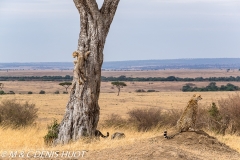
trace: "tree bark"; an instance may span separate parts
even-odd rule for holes
[[[117,86],[118,90],[118,95],[116,96],[119,96],[120,90],[120,86]]]
[[[101,74],[101,69],[103,61],[103,51],[106,39],[108,33],[119,2],[121,0],[104,0],[102,7],[99,10],[96,0],[73,0],[77,9],[78,9],[80,16],[80,31],[78,43],[78,47],[77,51],[83,53],[90,51],[90,55],[84,60],[84,72],[86,79],[83,83],[80,83],[79,69],[76,64],[74,68],[74,77],[72,83],[72,88],[70,94],[70,98],[66,107],[66,112],[62,121],[60,124],[59,129],[58,137],[55,141],[55,144],[67,144],[70,140],[74,141],[84,136],[93,136],[98,124],[99,118],[99,110],[100,110],[98,102],[100,92]]]

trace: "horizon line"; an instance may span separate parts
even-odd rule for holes
[[[128,60],[112,61],[103,61],[103,63],[106,62],[122,62],[137,61],[149,61],[164,60],[189,60],[204,59],[240,59],[240,58],[176,58],[172,59],[154,59],[138,60]],[[38,61],[40,62],[0,62],[1,63],[70,63],[73,61],[65,61],[65,62],[63,61],[59,62],[57,61],[53,62],[55,61],[42,62]]]

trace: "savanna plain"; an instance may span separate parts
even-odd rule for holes
[[[229,96],[239,94],[238,92],[182,92],[181,87],[188,82],[126,82],[127,86],[121,89],[119,97],[117,94],[117,89],[112,87],[111,82],[101,82],[101,92],[99,100],[100,110],[100,119],[98,128],[105,136],[107,131],[111,134],[115,132],[125,132],[126,138],[118,140],[113,140],[109,137],[105,139],[101,138],[100,141],[96,140],[89,142],[81,140],[66,145],[58,146],[46,146],[43,138],[47,132],[47,127],[55,119],[60,123],[65,113],[65,108],[69,98],[69,94],[62,94],[65,89],[57,84],[61,82],[21,81],[2,81],[4,84],[4,92],[13,91],[17,94],[0,95],[0,101],[14,99],[21,102],[27,101],[35,104],[38,109],[38,117],[34,125],[20,129],[0,128],[0,154],[4,151],[28,151],[32,150],[49,151],[75,151],[77,150],[86,151],[86,154],[79,159],[240,159],[240,136],[236,134],[231,134],[222,135],[206,131],[211,137],[196,134],[192,132],[182,134],[171,140],[167,140],[163,138],[163,131],[167,129],[171,131],[171,127],[167,126],[156,127],[149,130],[140,132],[133,128],[112,127],[105,126],[104,123],[111,115],[118,115],[123,119],[128,117],[128,112],[134,109],[143,109],[158,108],[164,111],[184,109],[193,94],[201,94],[203,99],[199,102],[199,107],[211,106],[212,102],[218,103],[219,100],[228,98]],[[103,76],[117,76],[124,75],[128,77],[163,77],[171,76],[184,77],[207,77],[236,76],[240,76],[240,71],[234,70],[227,72],[224,70],[164,70],[160,71],[124,71],[108,71],[103,72]],[[71,72],[53,71],[22,71],[21,75],[29,76],[34,75],[42,76],[51,74],[56,75],[71,75]],[[18,71],[10,72],[5,72],[1,71],[0,76],[19,75]],[[240,86],[240,82],[217,82],[218,86],[229,83]],[[191,82],[200,87],[205,86],[210,82]],[[155,90],[158,92],[134,92],[138,89],[151,90]],[[38,94],[40,90],[46,91],[46,94]],[[60,94],[54,94],[55,91],[60,91]],[[30,90],[34,94],[27,94]]]

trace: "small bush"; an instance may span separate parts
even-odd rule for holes
[[[147,92],[157,92],[154,90],[147,90]]]
[[[142,89],[137,89],[139,90],[135,90],[135,92],[146,92],[146,91]]]
[[[42,90],[38,93],[41,94],[45,94],[45,91]]]
[[[28,94],[33,94],[33,92],[29,91]]]
[[[226,99],[222,99],[218,101],[219,109],[220,114],[222,118],[222,123],[229,126],[225,129],[227,130],[225,131],[231,134],[237,133],[236,134],[240,135],[240,96],[237,92],[237,94],[230,96]]]
[[[127,125],[127,120],[122,118],[120,115],[115,114],[111,114],[111,116],[110,114],[106,120],[104,120],[104,127],[108,127],[121,128]]]
[[[9,91],[8,95],[9,94],[15,94],[15,92],[13,91]]]
[[[0,95],[2,95],[6,93],[2,90],[0,90]]]
[[[172,110],[165,111],[161,113],[162,119],[162,123],[161,121],[162,126],[167,126],[171,127],[176,125],[177,123],[177,122],[181,116],[183,111],[184,110],[176,109],[170,109]]]
[[[58,120],[54,120],[52,124],[48,126],[48,131],[47,135],[44,136],[44,140],[45,144],[49,146],[53,145],[54,139],[56,139],[58,135],[59,129],[59,125],[57,121]]]
[[[9,126],[15,128],[16,128],[33,124],[37,118],[38,117],[37,114],[38,109],[35,108],[35,104],[28,104],[30,103],[26,101],[26,102],[22,104],[23,103],[18,102],[14,99],[12,100],[3,100],[1,104],[0,105],[0,125],[8,127]]]
[[[116,114],[112,114],[108,116],[108,118],[104,121],[103,126],[105,127],[124,128],[136,128],[138,132],[139,131],[147,131],[151,129],[160,127],[165,126],[175,126],[177,121],[181,115],[181,111],[179,110],[162,111],[161,109],[157,108],[143,108],[139,109],[133,109],[131,110],[127,113],[129,117],[125,119],[124,119],[120,116]]]
[[[60,92],[59,91],[55,91],[54,94],[60,94]]]
[[[68,94],[68,92],[64,91],[63,90],[63,94]]]
[[[128,122],[132,123],[137,126],[138,131],[148,131],[148,130],[158,126],[162,120],[161,111],[159,108],[146,108],[142,109],[133,109],[127,113],[129,116]]]

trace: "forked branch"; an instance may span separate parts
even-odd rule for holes
[[[91,13],[92,17],[96,20],[98,17],[100,13],[99,12],[98,6],[96,0],[86,0],[87,7],[88,7]]]
[[[120,0],[104,0],[104,2],[100,10],[101,13],[105,19],[105,26],[106,26],[108,30],[106,31],[108,31],[113,19],[118,6]]]

